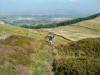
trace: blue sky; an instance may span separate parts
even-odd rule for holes
[[[0,12],[23,12],[30,11],[39,10],[43,11],[44,10],[53,10],[60,9],[69,10],[73,10],[81,12],[96,12],[94,13],[100,12],[100,0],[0,0]]]

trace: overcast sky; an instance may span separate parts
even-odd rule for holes
[[[0,0],[0,12],[24,12],[28,11],[39,10],[43,11],[44,10],[53,10],[60,9],[69,10],[73,10],[81,12],[96,12],[94,13],[100,12],[100,0]]]

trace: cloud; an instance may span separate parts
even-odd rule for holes
[[[77,2],[79,0],[69,0],[72,2]]]

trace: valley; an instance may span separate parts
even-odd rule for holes
[[[100,20],[100,16],[98,16],[92,19],[82,21],[64,26],[61,26],[53,28],[46,28],[34,29],[26,28],[18,26],[13,26],[9,24],[0,23],[0,75],[99,75],[100,73],[100,66],[99,68],[100,62]],[[48,35],[52,35],[53,33],[55,36],[55,37],[52,44],[50,44],[47,42],[49,41],[44,38]],[[26,19],[30,20],[29,18]]]
[[[61,14],[57,15],[58,14],[52,15],[48,15],[50,14],[46,15],[45,14],[43,15],[15,15],[1,16],[0,18],[0,22],[7,24],[21,26],[25,25],[29,26],[33,26],[44,25],[54,23],[64,22],[63,21],[74,19],[66,16],[68,15],[59,15]]]

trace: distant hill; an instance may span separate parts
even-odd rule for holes
[[[66,38],[74,41],[79,40],[84,38],[95,37],[100,37],[100,17],[99,14],[97,18],[96,16],[94,19],[85,20],[72,24],[58,27],[54,28],[45,28],[40,30],[43,30],[48,31],[58,35],[60,35]]]

